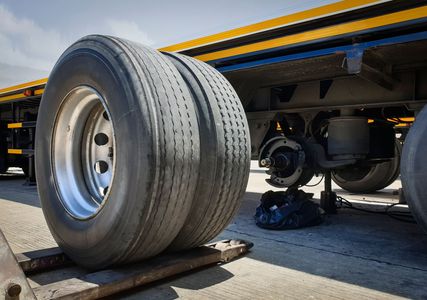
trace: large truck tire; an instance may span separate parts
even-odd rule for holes
[[[68,48],[56,64],[50,76],[40,105],[37,125],[36,150],[36,173],[43,212],[53,236],[65,253],[77,263],[89,268],[98,268],[139,260],[156,255],[168,247],[178,234],[187,218],[191,206],[199,171],[199,134],[195,109],[186,84],[177,70],[166,57],[156,50],[118,38],[94,35],[83,38]]]
[[[401,178],[404,195],[410,209],[416,221],[427,234],[427,163],[426,159],[427,149],[427,106],[425,106],[417,116],[416,120],[410,129],[404,144],[401,163]]]
[[[400,173],[400,160],[402,149],[402,144],[396,139],[395,146],[395,156],[392,160],[371,166],[361,167],[349,167],[345,169],[332,172],[332,178],[335,183],[342,188],[352,193],[372,193],[385,188],[395,181],[398,177]]]
[[[229,223],[238,210],[248,182],[250,163],[250,141],[248,125],[243,107],[236,93],[228,81],[217,71],[205,63],[190,57],[178,54],[165,53],[181,74],[189,87],[196,107],[199,127],[201,152],[200,172],[196,187],[196,191],[191,210],[183,227],[178,235],[171,245],[169,249],[180,250],[200,245],[209,241],[220,233]]]

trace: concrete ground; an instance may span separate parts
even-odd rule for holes
[[[328,216],[323,224],[313,227],[288,231],[272,231],[260,229],[254,225],[253,216],[262,194],[272,188],[265,183],[266,174],[253,163],[250,179],[240,212],[218,239],[239,238],[253,241],[255,245],[249,255],[229,263],[207,268],[122,294],[111,299],[271,299],[321,299],[325,298],[342,299],[376,299],[403,298],[427,299],[427,236],[416,225],[402,222],[385,215],[374,214],[342,208],[337,215]],[[46,226],[37,196],[36,187],[22,186],[23,178],[1,177],[0,182],[0,226],[9,241],[13,251],[20,252],[56,246]],[[383,210],[386,203],[396,203],[398,196],[392,193],[401,185],[398,180],[383,191],[370,195],[352,195],[334,186],[336,193],[368,209]],[[30,283],[35,286],[83,274],[84,270],[74,267],[31,277]],[[322,185],[303,189],[315,193],[315,198],[319,197]],[[316,183],[319,178],[314,178],[311,183]]]

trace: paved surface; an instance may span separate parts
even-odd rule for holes
[[[270,231],[257,228],[254,224],[252,217],[262,193],[272,188],[263,181],[267,177],[254,163],[244,201],[239,214],[219,238],[239,238],[251,240],[255,245],[251,253],[245,257],[226,264],[205,269],[183,276],[179,276],[145,288],[141,288],[114,298],[135,299],[173,299],[177,298],[194,299],[296,299],[306,298],[321,299],[327,298],[340,299],[386,299],[402,297],[420,299],[427,299],[427,235],[421,232],[416,225],[401,222],[384,215],[373,214],[342,208],[337,215],[329,216],[322,225],[298,230],[286,231]],[[23,179],[0,178],[0,225],[15,252],[20,252],[55,246],[55,243],[49,233],[41,211],[35,187],[22,186]],[[354,201],[362,201],[365,208],[380,210],[384,209],[384,202],[397,202],[397,196],[392,193],[401,183],[397,180],[391,187],[372,195],[351,195],[335,187],[336,191],[347,199]],[[84,270],[77,268],[66,269],[32,277],[31,284],[36,286],[82,274]],[[321,186],[303,189],[315,193],[315,197],[319,197]]]

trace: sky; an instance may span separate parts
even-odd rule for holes
[[[118,0],[114,1],[90,0],[0,0],[0,88],[48,76],[50,70],[63,51],[76,40],[88,34],[106,34],[125,38],[157,48],[218,32],[330,3],[337,0],[214,0],[186,0],[176,1]]]

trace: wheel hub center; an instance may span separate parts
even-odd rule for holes
[[[114,175],[115,163],[115,141],[113,125],[105,101],[97,91],[87,86],[79,86],[71,91],[63,100],[56,118],[53,140],[52,154],[54,179],[59,191],[62,204],[69,214],[78,219],[84,219],[91,218],[99,212],[108,200],[109,190]]]

